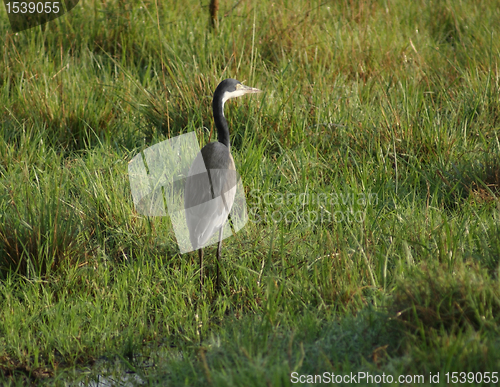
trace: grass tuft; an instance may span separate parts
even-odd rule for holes
[[[72,209],[71,203],[65,202],[62,197],[62,192],[68,184],[68,176],[63,172],[51,176],[55,181],[48,180],[45,176],[38,171],[27,167],[22,169],[20,178],[10,182],[2,187],[4,196],[2,220],[0,227],[0,269],[3,276],[10,272],[29,277],[43,277],[64,268],[85,263],[88,253],[86,244],[79,234],[82,227],[82,221]]]
[[[497,284],[497,279],[493,279],[475,263],[455,265],[451,268],[441,265],[424,266],[411,275],[409,279],[404,280],[396,287],[390,309],[399,321],[403,322],[407,330],[427,336],[430,332],[443,330],[447,332],[456,334],[457,332],[471,327],[478,330],[484,327],[489,328],[496,326],[500,315],[500,295]]]

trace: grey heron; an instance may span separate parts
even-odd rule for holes
[[[219,236],[217,252],[217,276],[216,289],[220,290],[220,261],[223,230],[234,201],[236,190],[236,173],[234,161],[231,154],[229,129],[227,121],[224,115],[224,105],[227,100],[251,93],[258,93],[262,90],[243,85],[235,79],[225,79],[217,87],[214,93],[212,103],[213,115],[218,137],[218,142],[212,142],[204,146],[197,155],[188,173],[185,185],[184,204],[186,219],[190,240],[193,248],[198,250],[200,266],[200,294],[202,293],[203,283],[203,247],[218,230]]]

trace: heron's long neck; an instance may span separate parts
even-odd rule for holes
[[[218,141],[230,148],[230,141],[228,124],[225,118],[224,113],[224,104],[221,99],[213,99],[213,113],[215,125],[217,129],[218,137]]]

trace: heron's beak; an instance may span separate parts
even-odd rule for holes
[[[245,94],[256,93],[261,93],[262,91],[262,90],[255,88],[244,85],[238,85],[240,86],[239,89],[240,90]]]

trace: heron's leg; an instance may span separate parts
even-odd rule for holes
[[[224,226],[222,226],[219,232],[219,239],[217,251],[217,278],[216,283],[217,291],[220,291],[220,272],[221,254],[221,250],[222,240],[223,230]]]
[[[197,250],[199,251],[198,252],[200,264],[200,297],[201,297],[203,286],[203,249],[201,248]]]

